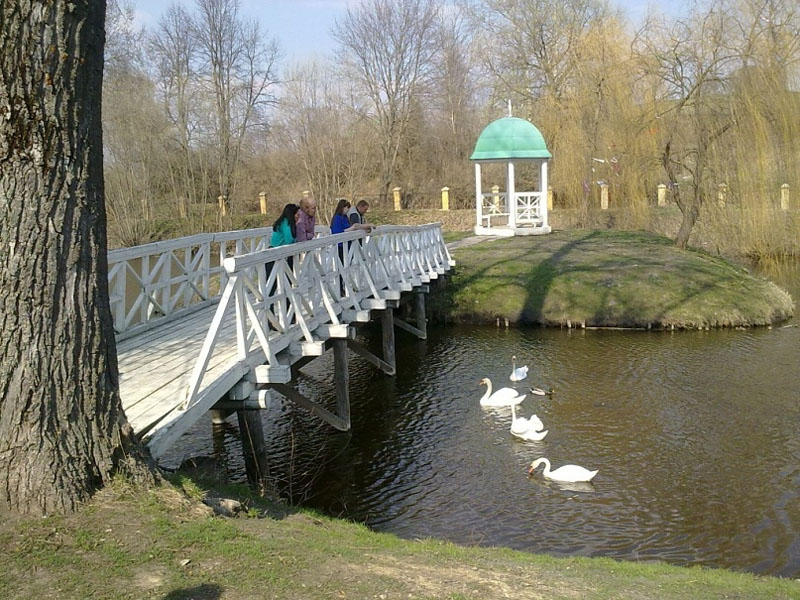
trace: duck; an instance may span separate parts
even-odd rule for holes
[[[551,472],[551,462],[546,458],[538,458],[531,463],[527,474],[531,475],[540,464],[544,464],[543,476],[548,479],[555,481],[569,483],[586,482],[590,482],[598,472],[598,470],[591,471],[581,466],[569,464],[562,466]]]
[[[521,381],[527,377],[528,369],[527,365],[519,367],[516,367],[516,356],[512,356],[512,372],[509,378],[512,381]]]
[[[533,395],[544,396],[552,396],[555,391],[551,388],[547,390],[535,387],[532,387],[528,389]]]
[[[511,405],[512,417],[510,432],[514,436],[527,441],[541,441],[547,434],[549,430],[543,430],[543,425],[540,419],[536,415],[532,415],[529,419],[521,418],[516,418],[515,405]]]
[[[480,400],[481,406],[488,407],[506,407],[521,403],[527,395],[520,395],[514,388],[500,388],[492,394],[492,386],[491,381],[487,378],[483,378],[478,385],[487,385],[487,391]]]

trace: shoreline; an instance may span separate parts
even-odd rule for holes
[[[431,300],[430,318],[445,323],[494,324],[500,320],[514,326],[532,326],[650,330],[704,330],[722,328],[768,327],[789,320],[794,315],[794,301],[787,292],[768,280],[756,276],[729,260],[694,249],[680,250],[666,237],[651,233],[614,230],[565,230],[543,236],[491,239],[475,244],[455,244],[451,253],[456,261],[455,273]]]

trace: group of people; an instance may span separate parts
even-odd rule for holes
[[[314,197],[304,197],[299,204],[290,203],[285,206],[281,214],[273,225],[273,232],[270,242],[270,247],[274,247],[314,239],[317,207]],[[331,234],[340,233],[347,231],[360,230],[372,231],[372,226],[366,223],[365,216],[370,204],[365,200],[360,200],[354,207],[345,199],[340,199],[336,207],[331,223]]]

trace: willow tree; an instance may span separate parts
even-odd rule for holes
[[[138,454],[120,403],[116,352],[108,297],[101,116],[105,0],[0,0],[0,200],[4,209],[0,225],[0,383],[0,506],[25,513],[53,513],[73,510],[126,465],[146,474],[143,459],[127,459]]]
[[[729,141],[727,137],[736,126],[735,98],[728,94],[731,73],[741,64],[741,52],[730,40],[731,17],[721,0],[713,0],[705,10],[694,9],[687,18],[677,19],[671,23],[654,21],[645,26],[637,43],[637,51],[641,60],[642,78],[652,83],[653,115],[652,125],[658,129],[660,161],[668,180],[673,184],[673,197],[682,214],[681,224],[675,239],[676,246],[683,248],[687,246],[693,228],[700,216],[702,207],[717,187],[720,166],[714,158]]]
[[[605,0],[472,0],[467,4],[481,53],[481,57],[496,99],[513,99],[515,115],[531,119],[541,129],[553,154],[560,158],[553,165],[552,180],[559,182],[559,191],[574,204],[583,197],[582,208],[588,209],[588,184],[595,178],[592,174],[593,160],[609,143],[600,130],[601,118],[615,109],[611,87],[619,77],[619,64],[623,61],[625,36],[617,22],[617,14]]]

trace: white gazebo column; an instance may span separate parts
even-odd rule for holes
[[[514,168],[514,164],[508,161],[507,166],[506,199],[506,204],[508,215],[508,227],[512,229],[516,228],[517,207],[515,197]]]
[[[548,163],[546,159],[542,161],[540,169],[540,193],[539,202],[540,212],[542,219],[542,227],[548,227],[548,205],[547,201],[548,187]]]
[[[475,178],[476,200],[476,227],[480,227],[482,224],[482,198],[481,175],[481,171],[480,164],[476,162],[475,165]]]

